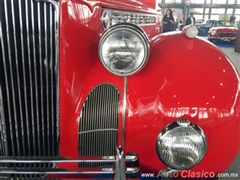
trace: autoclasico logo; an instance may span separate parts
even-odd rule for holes
[[[206,170],[206,173],[203,169],[203,171],[199,171],[195,172],[185,170],[181,172],[181,177],[186,178],[214,178],[216,176],[214,172],[207,172]]]

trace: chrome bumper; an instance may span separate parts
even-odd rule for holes
[[[126,180],[126,174],[133,174],[138,173],[139,167],[126,167],[126,162],[136,162],[138,159],[138,157],[134,155],[128,155],[124,157],[124,150],[119,146],[116,150],[116,156],[106,156],[98,157],[100,156],[91,157],[93,156],[85,157],[79,157],[81,156],[73,157],[17,157],[6,157],[0,156],[0,178],[2,174],[29,174],[52,175],[83,175],[90,174],[88,175],[112,174],[114,180]],[[32,168],[11,168],[3,167],[4,164],[19,163],[56,163],[54,164],[63,163],[88,163],[91,162],[110,162],[114,163],[114,167],[108,168],[76,168],[72,169],[58,168],[46,168],[42,169]]]
[[[208,39],[217,40],[228,42],[236,40],[236,37],[221,37],[217,36],[213,37],[208,36]]]

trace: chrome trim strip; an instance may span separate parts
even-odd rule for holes
[[[41,114],[42,122],[41,121],[42,125],[42,132],[44,132],[44,121],[45,115],[44,117],[44,112],[43,107],[44,109],[43,103],[44,105],[43,94],[43,70],[42,59],[43,61],[42,52],[42,43],[41,39],[42,35],[41,28],[41,23],[40,25],[42,17],[40,13],[40,4],[38,1],[37,5],[38,19],[39,20],[38,23],[39,42],[39,55],[40,71],[40,84],[41,94],[40,92],[41,99],[40,97],[41,105],[41,112],[40,110]],[[44,156],[45,156],[45,145],[44,141],[45,139],[45,135],[46,134],[42,133],[42,140],[41,144],[43,147],[44,151],[41,153],[40,151],[39,154],[40,154]]]
[[[58,139],[56,140],[58,145],[58,151],[56,152],[59,152],[60,146],[60,119],[59,115],[60,109],[60,105],[59,100],[60,102],[59,87],[60,86],[59,79],[59,26],[59,6],[57,2],[53,1],[50,2],[54,5],[55,9],[54,23],[55,23],[55,42],[56,46],[55,47],[56,52],[55,53],[56,55],[55,60],[55,64],[54,71],[52,72],[57,72],[55,76],[56,81],[57,79],[56,85],[57,89],[56,96],[56,127],[57,137]]]
[[[1,137],[0,142],[0,154],[3,156],[7,156],[8,154],[7,138],[6,129],[5,121],[4,110],[2,98],[2,88],[0,83],[0,133]],[[1,31],[1,28],[0,29],[0,38],[2,33]],[[1,23],[0,26],[1,27]],[[1,40],[0,42],[1,44]]]
[[[49,101],[48,103],[49,98],[49,94],[48,89],[49,91],[48,84],[48,70],[47,69],[46,71],[46,75],[45,73],[46,79],[46,97],[45,101],[47,102],[46,112],[47,111],[45,119],[46,117],[47,121],[47,133],[46,135],[48,139],[47,142],[43,139],[43,144],[49,148],[43,150],[44,153],[48,154],[49,157],[50,149],[49,150],[50,143],[49,134],[50,136],[49,129]],[[43,41],[45,48],[45,56],[43,60],[43,65],[46,67],[44,68],[48,69],[48,58],[47,54],[48,50],[47,43],[48,36],[47,33],[46,10],[46,4],[44,1],[43,5],[44,5],[43,9],[44,8],[43,18],[44,24],[43,23],[44,28],[43,32],[44,36],[44,43]],[[44,167],[48,167],[48,164],[44,164]]]
[[[52,136],[52,141],[54,138],[54,97],[53,99],[54,95],[54,85],[53,81],[54,83],[53,77],[54,79],[54,75],[53,60],[53,39],[52,41],[53,35],[53,28],[52,13],[50,13],[50,65],[49,65],[50,70],[50,74],[51,80],[50,78],[51,90],[51,101],[50,99],[51,103],[51,112],[52,126],[52,130],[51,128],[52,134],[51,132]],[[55,151],[55,147],[53,144],[52,149],[52,154],[53,156]],[[50,6],[50,12],[52,12],[52,6]]]
[[[114,162],[116,161],[114,157],[114,159],[108,158],[97,159],[93,157],[89,156],[91,157],[87,156],[89,157],[84,157],[84,159],[79,159],[81,158],[76,157],[76,159],[59,159],[55,160],[53,159],[49,159],[49,160],[45,158],[45,159],[43,158],[41,159],[37,157],[33,157],[33,160],[30,160],[30,158],[31,157],[27,157],[29,160],[13,159],[2,159],[1,158],[0,163],[77,163],[84,162],[82,163],[97,162]]]
[[[46,4],[44,1],[44,27],[45,29],[44,34],[45,40],[44,38],[45,42],[45,55],[44,64],[46,69],[48,69],[49,69],[48,62],[49,61],[48,56],[48,37],[47,28],[48,30],[47,23],[47,13]],[[48,87],[49,82],[48,78],[49,78],[48,70],[46,72],[46,97],[47,107],[46,111],[47,111],[46,115],[47,117],[46,116],[47,122],[47,137],[50,138],[50,124],[49,120],[50,122],[49,105],[49,85]],[[47,154],[50,155],[50,140],[49,138],[48,142],[44,142],[47,143],[48,148],[47,149]],[[51,15],[51,12],[50,13]]]
[[[118,131],[118,129],[111,128],[109,129],[97,129],[86,131],[79,132],[79,134],[89,133],[94,132],[107,131]],[[109,142],[109,141],[108,140],[108,142]]]
[[[8,155],[8,148],[7,144],[8,140],[6,132],[6,128],[4,123],[5,119],[3,105],[2,98],[3,100],[2,93],[2,87],[1,87],[2,85],[0,84],[0,120],[2,128],[3,132],[2,130],[3,136],[3,147],[5,142],[5,155]],[[7,79],[8,81],[6,70],[6,62],[5,51],[3,39],[2,27],[2,23],[0,20],[0,42],[2,49],[3,63],[5,71],[4,70],[5,79],[8,83]],[[9,93],[8,86],[6,87],[7,95],[7,99],[9,99]],[[8,105],[9,107],[9,102]]]
[[[122,150],[121,146],[118,148],[116,148],[117,153],[116,156],[116,164],[115,171],[114,180],[126,180],[125,168],[124,155],[123,148]]]
[[[140,169],[141,168],[133,167],[131,168],[126,168],[126,169],[125,173],[128,174],[136,174]]]
[[[96,154],[93,154],[93,151],[92,153],[91,150],[92,149],[91,146],[89,146],[87,150],[90,151],[89,155],[96,155],[98,152],[99,154],[99,149],[100,148],[96,149],[95,153],[96,151]],[[97,107],[93,105],[95,104],[93,103],[91,103],[94,108],[94,112],[95,110],[93,118],[94,117],[96,119],[97,119],[96,114],[97,116]],[[92,102],[99,102],[99,100],[100,96],[97,96],[94,92],[94,96],[95,100]],[[94,125],[97,123],[94,123],[94,124],[90,122],[90,119],[89,122],[92,127],[90,128],[94,128]],[[103,123],[99,121],[99,119],[97,121],[99,122],[96,122],[100,124]],[[98,141],[97,142],[95,141],[93,142],[98,144],[98,148],[99,146]],[[101,90],[101,86],[98,90],[98,92],[100,88]],[[89,143],[87,144],[90,145]],[[87,142],[87,139],[86,140]]]
[[[0,156],[0,163],[59,163],[63,162],[65,163],[84,162],[116,162],[116,157],[114,156],[74,156],[56,157],[37,156],[25,156],[27,157],[22,156],[18,157],[6,156]],[[133,155],[126,155],[124,161],[127,162],[134,162],[138,160],[138,157]]]
[[[26,108],[25,109],[26,120],[25,120],[27,128],[27,136],[28,148],[28,152],[32,152],[30,150],[30,140],[29,123],[28,113],[27,102],[27,90],[26,79],[26,75],[25,71],[26,71],[24,60],[25,58],[24,47],[23,32],[22,9],[21,1],[18,1],[19,9],[19,15],[20,31],[21,46],[22,60],[22,72],[23,76],[24,92],[24,100],[25,104],[24,102]]]
[[[87,171],[84,169],[85,171],[79,171],[82,169],[67,169],[69,170],[61,169],[49,169],[45,171],[43,170],[39,170],[29,169],[27,172],[27,169],[22,169],[24,170],[18,169],[8,169],[0,168],[0,174],[31,174],[37,175],[35,174],[42,175],[59,174],[113,174],[114,172],[114,170],[109,168],[101,170],[100,168],[96,168],[95,172],[93,168],[92,168]],[[54,171],[55,170],[57,171]]]
[[[31,3],[31,17],[32,21],[31,22],[32,26],[33,42],[33,58],[34,74],[34,78],[35,84],[34,82],[35,88],[35,92],[36,108],[36,117],[37,133],[38,141],[36,143],[38,143],[38,147],[42,147],[40,145],[40,127],[39,122],[40,124],[39,115],[39,108],[38,103],[39,105],[38,98],[38,93],[37,74],[37,62],[36,51],[35,46],[36,48],[35,35],[35,31],[34,14],[34,5],[32,1],[30,1]],[[33,139],[33,150],[34,152],[33,154],[35,157],[37,152],[36,147],[35,142]],[[38,153],[40,153],[40,149],[38,149]],[[34,135],[36,134],[33,131]]]
[[[9,120],[10,124],[10,135],[12,147],[12,154],[15,155],[15,149],[13,135],[12,117],[11,112],[10,100],[9,83],[8,76],[6,70],[7,72],[6,63],[6,59],[4,50],[4,46],[3,39],[1,38],[3,47],[2,48],[4,57],[3,60],[4,68],[4,72],[6,84],[7,97],[8,105]],[[7,6],[7,2],[8,1],[4,0],[4,7],[6,11],[5,13],[6,27],[7,36],[8,52],[9,56],[8,61],[9,59],[9,63],[11,63],[11,55],[10,48],[9,31],[8,19]],[[11,82],[13,82],[12,80],[12,76],[10,75]],[[11,64],[9,69],[11,70]],[[4,37],[2,35],[1,33],[1,37]]]
[[[110,147],[114,147],[117,145],[113,145],[113,136],[112,131],[110,131],[107,138],[107,142],[110,142]],[[106,110],[108,118],[109,117],[111,117],[111,108],[113,108],[109,106],[105,107],[107,108]],[[108,123],[113,124],[113,118],[110,118],[109,122],[104,122],[106,123],[106,125],[103,127],[107,127],[107,124]],[[111,99],[115,100],[112,90],[109,94],[109,95],[111,98]],[[112,130],[117,132],[118,134],[118,128],[115,128],[115,131],[114,128],[111,128]],[[115,110],[115,108],[114,107],[113,113],[116,113],[114,112]]]
[[[127,100],[127,92],[128,78],[126,75],[124,78],[124,82],[123,97],[123,103],[122,118],[122,144],[124,148],[125,146],[125,135],[126,131],[125,133],[126,121],[126,116]]]
[[[20,137],[20,134],[18,132],[18,120],[16,108],[16,102],[13,102],[14,110],[15,113],[16,111],[16,115],[14,112],[15,118],[15,126],[17,127],[16,130],[16,138],[18,149],[18,153],[19,155],[21,151],[20,148],[20,139],[22,139],[23,156],[24,154],[25,156],[25,139],[23,123],[23,116],[22,112],[23,112],[22,108],[21,93],[19,90],[18,92],[19,103],[18,103],[20,111],[20,122],[22,137]],[[15,57],[16,70],[17,78],[17,85],[16,85],[18,89],[20,89],[19,69],[18,62],[18,56],[17,46],[16,33],[16,28],[14,7],[13,0],[11,0],[12,17],[13,33],[14,37],[14,41]],[[14,88],[12,91],[14,92]],[[14,100],[12,101],[15,101],[15,97]]]
[[[113,174],[117,171],[112,168],[73,168],[67,169],[59,168],[51,169],[49,168],[41,170],[35,169],[27,169],[15,168],[17,169],[11,168],[0,168],[0,174],[28,174],[41,175],[56,174],[54,175],[66,174],[70,175],[71,174],[80,174],[78,175],[87,174]],[[125,177],[127,173],[128,174],[136,174],[139,170],[139,168],[125,168],[127,169],[121,172],[123,173],[121,177]],[[117,180],[123,180],[127,178],[120,179],[116,178],[115,178]]]

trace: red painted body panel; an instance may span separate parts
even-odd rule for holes
[[[185,117],[202,128],[206,134],[208,142],[208,148],[206,156],[201,163],[192,169],[197,171],[204,170],[210,172],[224,172],[231,164],[238,152],[240,143],[239,133],[240,123],[240,114],[239,78],[235,69],[229,60],[220,50],[206,42],[198,38],[188,39],[178,32],[172,35],[160,35],[156,43],[152,41],[151,51],[151,55],[147,64],[143,70],[136,75],[129,77],[128,94],[128,118],[126,127],[127,131],[126,136],[127,150],[137,152],[139,156],[142,171],[147,172],[157,172],[166,167],[159,160],[156,153],[156,139],[161,130],[170,123],[175,121],[180,117]]]
[[[239,78],[235,69],[226,56],[214,46],[200,38],[188,39],[180,33],[167,33],[157,36],[151,40],[150,57],[145,67],[138,73],[128,78],[127,101],[127,111],[125,145],[125,152],[134,151],[139,155],[141,172],[153,172],[157,173],[166,166],[161,163],[156,153],[156,139],[161,130],[168,124],[180,117],[185,117],[202,128],[206,134],[208,142],[208,148],[207,153],[201,163],[191,170],[196,171],[203,170],[217,172],[223,172],[229,167],[239,150],[240,144],[239,130],[240,126],[240,89]],[[82,106],[88,94],[94,86],[104,82],[113,83],[120,90],[120,98],[122,100],[124,79],[108,72],[102,65],[98,57],[98,44],[100,37],[100,19],[101,5],[110,6],[112,1],[103,2],[62,0],[60,7],[60,156],[78,156],[78,122]],[[116,9],[126,10],[128,6],[114,4]],[[62,167],[77,167],[76,163],[58,165]],[[119,144],[121,144],[122,130],[120,121],[119,130]],[[122,111],[122,102],[119,104],[119,118],[121,121]],[[143,11],[132,6],[128,10]]]
[[[97,52],[98,52],[98,12],[98,7],[93,8],[93,12],[90,11],[86,5],[70,2],[72,1],[62,1],[61,7],[60,42],[60,120],[60,134],[61,132],[60,147],[62,156],[73,156],[78,155],[78,122],[81,109],[85,99],[93,87],[103,82],[110,82],[118,87],[120,93],[123,88],[123,78],[115,76],[106,71],[99,60]],[[88,13],[82,13],[84,9]]]

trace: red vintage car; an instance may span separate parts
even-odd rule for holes
[[[209,30],[208,35],[208,40],[211,41],[217,40],[218,41],[230,42],[234,42],[236,41],[238,29],[237,26],[227,26],[225,27],[214,27]]]
[[[225,171],[232,163],[239,152],[240,104],[240,83],[238,73],[226,55],[210,43],[197,37],[197,28],[188,26],[181,31],[159,34],[159,13],[142,2],[132,1],[59,0],[0,0],[0,172],[0,177],[8,179],[23,179],[52,178],[78,179],[96,177],[101,177],[105,174],[116,180],[144,176],[149,173],[156,177],[169,176],[176,178],[212,178]]]

